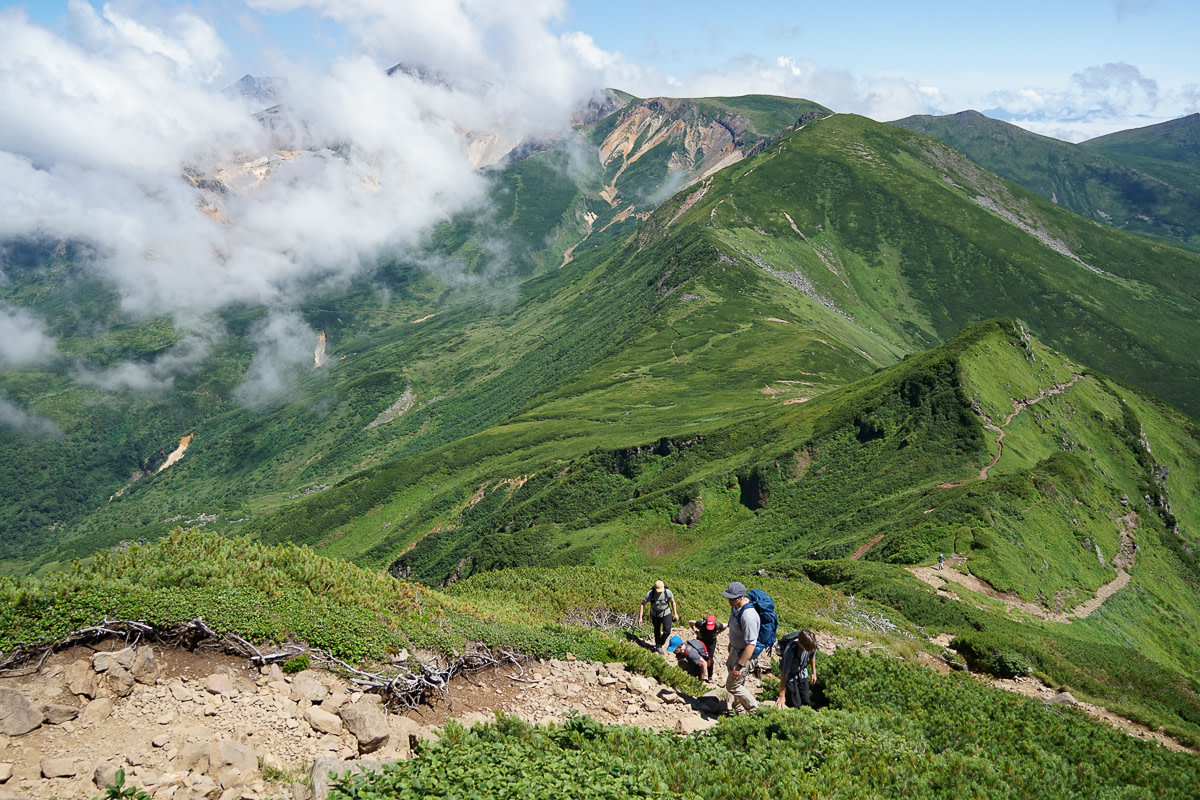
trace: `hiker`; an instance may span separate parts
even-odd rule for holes
[[[661,579],[654,583],[654,588],[645,595],[638,612],[637,627],[641,627],[646,604],[651,603],[651,619],[654,631],[655,647],[656,652],[662,653],[664,646],[671,634],[673,621],[678,621],[678,614],[673,593],[667,588]]]
[[[938,557],[938,568],[940,571],[943,567],[945,560],[944,554],[940,553]]]
[[[790,707],[811,706],[810,685],[817,681],[816,665],[817,643],[815,636],[811,631],[806,629],[782,640],[781,684],[776,704],[778,708]]]
[[[729,654],[727,660],[728,673],[725,687],[731,697],[731,704],[726,713],[736,713],[737,706],[741,705],[746,712],[754,712],[759,704],[745,685],[745,675],[753,666],[753,658],[760,627],[760,618],[757,611],[746,596],[746,588],[741,582],[731,582],[722,593],[729,603],[731,610],[728,624],[729,634]]]
[[[708,680],[710,673],[709,663],[710,655],[708,650],[700,639],[693,639],[685,642],[677,635],[670,638],[667,650],[676,655],[680,668],[698,677],[704,681]]]
[[[689,627],[696,632],[698,638],[705,646],[708,652],[707,667],[709,678],[713,678],[717,639],[717,635],[728,627],[725,623],[717,622],[715,615],[708,615],[704,620],[689,620]]]

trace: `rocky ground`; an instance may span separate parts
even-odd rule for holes
[[[276,664],[259,670],[244,659],[211,652],[125,646],[114,639],[95,648],[78,647],[56,653],[30,674],[0,678],[0,798],[90,798],[99,795],[122,767],[129,783],[147,791],[157,800],[259,800],[267,797],[322,800],[328,790],[327,772],[407,758],[422,741],[438,739],[442,727],[453,718],[467,727],[500,711],[536,724],[558,721],[573,711],[604,721],[686,734],[715,726],[724,707],[724,646],[717,653],[717,682],[705,696],[689,697],[626,669],[625,665],[568,660],[535,661],[458,676],[447,695],[416,711],[394,712],[384,708],[378,695],[363,693],[338,675],[314,670],[286,676]],[[996,686],[1052,702],[1076,705],[1135,735],[1181,750],[1171,739],[1026,678],[995,682]],[[825,652],[854,643],[823,636],[820,645]],[[947,663],[923,653],[926,665],[947,672]],[[758,679],[749,679],[752,691],[759,692]]]
[[[436,739],[447,720],[455,719],[467,726],[493,718],[493,709],[536,723],[559,721],[573,711],[604,721],[686,733],[714,726],[724,705],[719,689],[699,698],[684,696],[650,678],[629,672],[623,664],[549,660],[459,676],[449,695],[418,711],[389,712],[374,694],[365,694],[335,674],[316,670],[286,676],[277,665],[256,670],[244,659],[210,653],[148,647],[127,648],[118,639],[93,649],[77,647],[52,655],[35,673],[0,679],[0,798],[87,798],[97,796],[122,767],[129,783],[144,789],[158,800],[258,800],[265,797],[321,798],[326,790],[325,773],[360,757],[379,762],[408,758],[422,740]]]

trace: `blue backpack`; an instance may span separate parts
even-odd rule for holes
[[[773,600],[767,593],[761,590],[749,590],[746,595],[749,602],[739,610],[738,615],[740,621],[741,612],[751,606],[755,608],[760,618],[760,629],[752,658],[757,658],[762,651],[773,646],[776,640],[778,621]]]

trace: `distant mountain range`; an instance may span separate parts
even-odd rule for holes
[[[898,120],[892,124],[943,140],[977,164],[1095,222],[1200,251],[1200,113],[1177,120],[1105,136],[1076,145],[1045,137],[970,110],[942,117],[916,116]]]

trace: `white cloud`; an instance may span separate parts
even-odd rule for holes
[[[1157,81],[1144,75],[1138,67],[1123,63],[1108,63],[1089,67],[1073,74],[1064,88],[1027,87],[990,93],[984,101],[992,105],[986,112],[1042,134],[1070,141],[1080,141],[1117,130],[1153,123],[1170,117],[1161,113],[1161,96]]]
[[[4,397],[0,395],[0,425],[12,428],[23,433],[36,436],[56,436],[60,434],[60,430],[52,421],[45,417],[22,409]]]
[[[250,335],[257,348],[246,378],[235,390],[235,395],[240,402],[252,408],[263,408],[279,401],[294,387],[299,375],[314,368],[314,352],[318,334],[296,313],[291,311],[275,311]]]
[[[218,332],[212,328],[202,333],[196,333],[186,336],[152,361],[146,362],[124,362],[104,372],[95,372],[80,364],[75,378],[81,382],[114,392],[125,390],[160,396],[167,394],[173,387],[176,376],[194,372],[201,367],[218,338]]]
[[[20,307],[5,308],[0,307],[0,365],[25,366],[45,364],[53,360],[57,355],[57,346],[55,340],[47,334],[45,321]]]
[[[359,50],[319,73],[293,64],[279,63],[286,115],[270,130],[247,115],[240,99],[223,96],[216,82],[229,52],[211,24],[184,12],[155,27],[106,7],[99,14],[84,0],[71,0],[69,39],[31,23],[19,9],[0,12],[0,237],[37,235],[51,241],[87,241],[94,256],[85,266],[116,289],[125,311],[136,317],[171,314],[180,328],[234,303],[287,308],[307,293],[336,287],[415,244],[438,222],[483,202],[487,184],[470,160],[469,139],[490,133],[513,143],[567,129],[572,111],[599,86],[598,49],[585,57],[578,41],[555,35],[546,26],[563,12],[557,0],[515,3],[480,0],[431,4],[367,0],[262,0],[253,6],[271,11],[306,7],[341,21],[358,37]],[[182,355],[99,374],[79,373],[98,385],[162,390],[174,370],[190,369],[206,348],[191,348]],[[402,58],[444,78],[431,83],[383,69]]]

